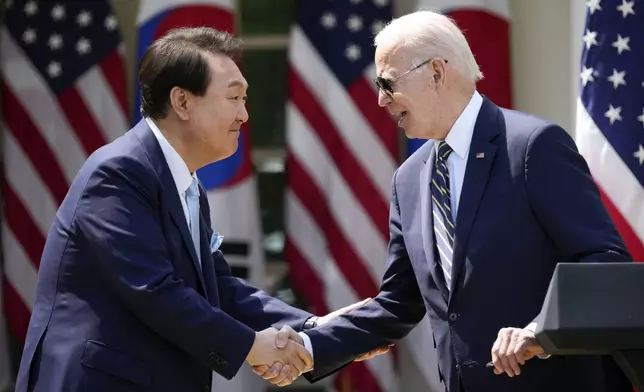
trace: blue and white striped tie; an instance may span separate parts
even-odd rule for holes
[[[432,207],[435,241],[439,257],[439,264],[443,271],[445,278],[445,282],[449,291],[452,276],[451,275],[454,239],[455,235],[455,228],[451,206],[449,173],[446,164],[448,157],[453,151],[447,143],[443,141],[439,143],[431,182]]]

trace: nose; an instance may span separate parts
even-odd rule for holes
[[[239,111],[238,116],[238,120],[242,123],[244,123],[248,121],[249,117],[248,111],[247,110],[246,105],[243,105]]]
[[[379,90],[378,95],[378,104],[380,107],[384,107],[390,103],[392,102],[392,98],[386,93],[381,90]]]

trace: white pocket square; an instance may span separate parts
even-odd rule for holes
[[[210,243],[211,253],[213,253],[218,250],[221,245],[223,241],[224,237],[218,233],[219,232],[214,231],[211,238]]]

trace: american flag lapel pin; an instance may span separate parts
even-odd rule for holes
[[[483,159],[485,157],[484,152],[479,152],[476,154],[476,158],[479,159]]]

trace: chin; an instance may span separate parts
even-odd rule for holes
[[[422,135],[416,130],[412,127],[408,129],[403,129],[406,137],[412,139],[423,139]]]
[[[435,138],[432,131],[435,129],[431,122],[417,122],[412,124],[407,124],[408,126],[404,129],[405,135],[409,138],[418,139],[422,139],[426,140]]]
[[[213,155],[215,158],[212,162],[217,162],[228,158],[232,156],[237,150],[237,144],[236,142],[234,146],[226,146],[229,147],[224,149],[220,148],[219,148],[214,151]]]
[[[237,141],[238,140],[235,140],[234,145],[230,146],[230,148],[226,150],[226,154],[225,158],[227,158],[235,154],[235,152],[237,152],[239,145]]]

